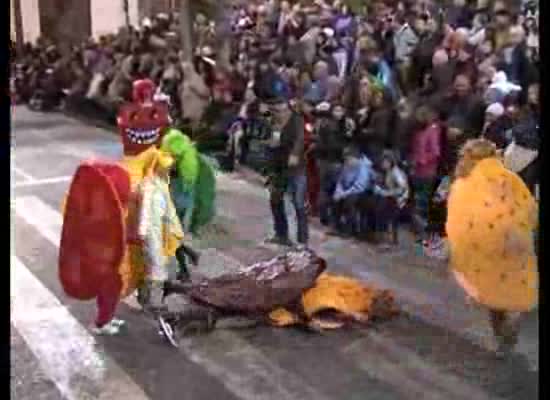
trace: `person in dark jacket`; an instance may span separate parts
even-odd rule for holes
[[[540,123],[539,84],[532,84],[528,90],[528,103],[521,118],[512,130],[512,144],[506,150],[504,156],[505,160],[505,164],[522,178],[533,194],[536,192],[536,186],[539,182],[540,167],[541,167],[539,151],[540,145]]]
[[[482,100],[473,91],[470,78],[466,75],[457,75],[454,81],[454,86],[451,95],[441,101],[439,110],[442,116],[449,118],[455,116],[459,116],[464,118],[468,125],[465,129],[469,132],[475,132],[479,133],[483,127],[485,106]]]
[[[497,149],[505,149],[509,143],[511,138],[507,136],[509,131],[512,127],[512,122],[505,113],[504,106],[499,103],[493,103],[487,107],[484,127],[482,133],[483,137],[493,142],[497,147]]]
[[[279,97],[270,101],[273,118],[272,149],[270,164],[271,168],[266,184],[270,193],[270,201],[275,233],[274,237],[267,239],[267,243],[286,246],[292,245],[288,235],[288,223],[284,198],[285,194],[289,194],[296,212],[297,222],[297,239],[299,246],[308,247],[308,224],[306,208],[307,182],[304,148],[304,116],[292,110],[287,102]]]
[[[346,144],[346,138],[342,131],[340,131],[340,122],[332,116],[329,103],[321,103],[315,110],[317,118],[314,134],[314,143],[311,150],[317,162],[319,170],[320,180],[319,207],[321,223],[325,225],[329,224],[330,220],[330,207],[331,197],[335,189],[337,177],[342,165],[343,150]]]
[[[376,164],[382,152],[390,143],[390,134],[393,130],[394,116],[394,109],[391,96],[386,90],[372,92],[371,104],[372,108],[366,126],[360,127],[357,137],[358,143],[362,152]]]

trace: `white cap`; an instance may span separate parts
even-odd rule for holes
[[[499,103],[494,103],[490,105],[489,105],[486,110],[486,113],[494,116],[499,117],[503,115],[505,111],[503,105]]]
[[[322,102],[316,106],[316,110],[320,112],[326,112],[330,110],[331,106],[329,102],[323,101],[325,102]]]
[[[334,36],[335,32],[334,31],[332,28],[327,28],[329,27],[325,28],[321,31],[329,38],[335,37]]]

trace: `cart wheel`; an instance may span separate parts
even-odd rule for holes
[[[176,333],[171,324],[164,319],[163,317],[159,317],[159,322],[163,335],[173,347],[178,348],[179,344],[177,340]]]

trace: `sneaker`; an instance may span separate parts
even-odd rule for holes
[[[442,260],[446,259],[448,255],[448,249],[445,240],[439,236],[435,236],[429,241],[424,245],[424,249],[426,256]]]
[[[294,250],[299,251],[305,251],[309,249],[308,244],[298,243],[294,246]]]
[[[92,329],[92,333],[99,336],[112,336],[116,335],[120,333],[120,327],[116,325],[112,321],[108,323],[101,327],[94,326]]]
[[[264,243],[270,245],[275,245],[279,246],[292,247],[293,245],[292,241],[289,240],[291,239],[286,238],[282,238],[275,236],[265,239]]]
[[[119,319],[114,318],[111,320],[111,324],[120,328],[126,325],[126,321]]]
[[[169,342],[172,346],[178,348],[179,344],[176,339],[175,332],[173,328],[163,317],[159,317],[159,321],[160,327],[163,333],[163,335]]]
[[[512,354],[513,350],[513,346],[507,344],[501,343],[499,343],[496,350],[495,349],[495,354],[496,358],[500,360],[504,360],[506,359]]]
[[[382,243],[377,244],[377,250],[380,252],[388,252],[392,250],[393,248],[392,244],[384,242]]]

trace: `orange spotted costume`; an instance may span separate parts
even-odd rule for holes
[[[534,246],[533,234],[538,222],[538,209],[535,201],[525,184],[516,174],[506,169],[497,155],[493,144],[484,140],[474,140],[466,144],[457,168],[456,179],[451,188],[448,200],[448,216],[446,226],[450,248],[450,259],[452,271],[457,281],[471,298],[490,310],[491,320],[499,345],[499,351],[508,351],[517,342],[518,326],[514,313],[529,312],[538,305],[538,282],[537,259]]]

